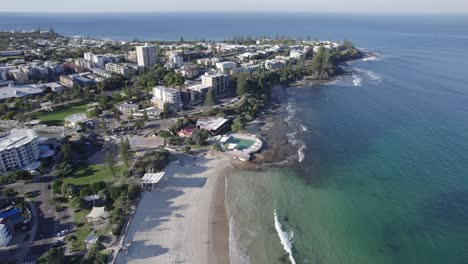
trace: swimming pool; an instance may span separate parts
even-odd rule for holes
[[[230,144],[236,144],[236,145],[235,149],[243,151],[241,150],[244,150],[250,148],[255,142],[254,140],[244,139],[231,136],[225,143],[226,147],[227,146]]]

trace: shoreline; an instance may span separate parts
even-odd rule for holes
[[[209,157],[209,155],[193,156],[177,153],[179,162],[172,162],[165,168],[166,176],[156,185],[154,190],[145,192],[140,201],[124,240],[125,247],[118,255],[116,263],[136,263],[140,264],[161,263],[229,263],[229,238],[225,202],[225,180],[231,164],[230,160],[226,159],[221,156]]]
[[[226,180],[230,173],[230,168],[218,176],[217,182],[213,192],[211,206],[210,225],[209,232],[210,241],[212,241],[211,246],[208,250],[209,259],[208,263],[213,264],[217,264],[230,263],[229,246],[229,234],[228,211],[226,207]]]

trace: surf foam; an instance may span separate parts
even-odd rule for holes
[[[285,232],[282,228],[282,225],[279,220],[277,213],[275,208],[274,213],[274,220],[275,228],[285,251],[288,253],[289,259],[292,264],[296,264],[296,262],[294,258],[292,253],[293,243],[293,235],[294,235],[292,231],[289,233]]]
[[[304,150],[306,149],[306,145],[304,144],[303,143],[299,149],[298,148],[299,163],[300,163],[304,160],[305,156]]]
[[[362,78],[360,78],[356,75],[353,75],[353,85],[356,86],[361,86],[362,84]]]

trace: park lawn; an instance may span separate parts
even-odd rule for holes
[[[42,123],[51,126],[64,126],[64,119],[68,116],[77,113],[87,113],[87,103],[79,102],[78,103],[74,103],[54,108],[54,112],[41,111],[37,113],[33,114],[34,119],[38,119],[42,121]]]
[[[84,242],[84,239],[88,236],[91,231],[90,227],[87,225],[86,220],[86,215],[90,213],[91,210],[82,210],[78,211],[74,211],[74,222],[76,229],[74,233],[75,237],[76,235],[77,240],[72,243],[72,251],[78,251],[85,250],[86,246]]]
[[[114,177],[108,165],[106,164],[90,164],[82,163],[74,166],[74,169],[72,175],[64,178],[63,180],[63,184],[70,183],[77,186],[85,186],[91,183],[101,181],[108,181],[114,178]],[[117,166],[116,173],[116,177],[122,176],[122,169]]]

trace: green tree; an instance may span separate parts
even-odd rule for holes
[[[61,249],[56,247],[53,247],[50,249],[45,253],[38,259],[38,263],[43,264],[60,264],[65,263],[65,257]]]
[[[209,88],[205,96],[205,98],[204,105],[207,106],[213,106],[215,103],[215,99],[214,92],[212,88]]]
[[[314,56],[312,60],[311,67],[313,77],[314,76],[321,76],[326,75],[329,73],[327,71],[331,65],[330,60],[329,51],[324,47],[320,47],[318,51]]]
[[[115,176],[116,178],[116,164],[114,152],[112,148],[110,148],[106,150],[105,157],[105,161],[109,168],[114,178]]]
[[[244,74],[243,74],[239,76],[237,80],[237,95],[240,96],[245,95],[248,91],[248,80],[246,75]]]
[[[90,184],[90,188],[93,193],[94,194],[98,194],[99,191],[107,189],[106,188],[106,183],[103,181],[97,181],[99,182],[94,182]]]
[[[143,120],[139,120],[135,121],[135,126],[140,129],[142,129],[146,126],[145,125]]]
[[[63,157],[63,161],[69,163],[71,163],[72,159],[71,145],[68,143],[64,143],[66,144],[62,144],[60,149],[61,149]]]
[[[236,117],[233,121],[233,123],[231,127],[231,128],[234,132],[238,132],[243,130],[244,128],[243,119],[240,117]]]
[[[129,166],[130,152],[130,144],[128,138],[124,138],[126,139],[122,139],[120,143],[120,156],[121,160],[127,167]]]
[[[208,131],[201,129],[198,129],[194,130],[191,137],[195,143],[196,144],[201,145],[205,145],[207,138],[208,140],[209,135]]]
[[[164,103],[163,108],[163,113],[162,111],[161,116],[164,120],[165,119],[169,117],[170,110],[170,106],[169,103]]]

